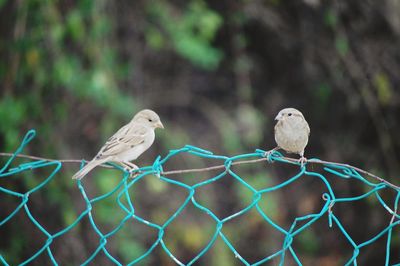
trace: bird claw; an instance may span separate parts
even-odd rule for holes
[[[129,177],[133,179],[133,178],[137,177],[140,173],[140,171],[136,171],[140,168],[139,167],[133,164],[132,163],[132,168],[130,168],[129,173],[130,174]]]
[[[137,177],[140,173],[138,172],[130,172],[129,178],[133,179]]]
[[[303,156],[301,157],[300,158],[298,161],[300,164],[302,168],[307,162],[308,161],[306,157]]]
[[[266,160],[270,163],[274,162],[273,161],[272,158],[272,154],[278,149],[276,148],[272,149],[268,151],[267,150],[264,154],[264,157],[268,159]]]
[[[133,178],[137,177],[140,173],[140,171],[136,171],[140,168],[139,167],[132,163],[128,163],[126,162],[124,163],[125,167],[124,168],[123,167],[124,171],[129,173],[129,177],[133,179]]]
[[[273,150],[269,150],[271,151],[267,151],[264,153],[264,157],[268,159],[266,160],[270,163],[272,163],[273,162],[271,156],[273,152]]]

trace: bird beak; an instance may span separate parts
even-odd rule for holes
[[[275,120],[279,121],[281,118],[282,117],[281,114],[278,114],[275,118]]]
[[[160,121],[156,123],[156,128],[159,128],[164,129],[164,127],[161,121]]]

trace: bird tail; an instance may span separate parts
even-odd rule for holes
[[[95,159],[91,161],[76,173],[73,175],[72,179],[80,180],[81,179],[89,173],[92,169],[101,164],[105,162],[107,160],[102,160]]]

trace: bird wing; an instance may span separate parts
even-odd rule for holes
[[[99,159],[120,154],[144,142],[146,136],[149,132],[148,128],[140,124],[134,123],[136,124],[128,124],[123,127],[119,130],[111,137],[108,140],[98,153],[95,158]]]

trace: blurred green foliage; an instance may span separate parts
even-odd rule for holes
[[[333,10],[331,9],[329,9],[325,11],[324,18],[324,23],[328,26],[334,28],[337,26],[338,20],[337,16]]]
[[[393,89],[389,80],[387,76],[383,73],[379,73],[375,75],[374,80],[374,84],[376,89],[379,102],[383,105],[385,105],[389,104],[393,96]]]
[[[222,19],[219,14],[209,9],[203,0],[192,0],[187,3],[187,6],[183,13],[180,14],[164,1],[149,1],[147,5],[147,11],[151,17],[153,17],[154,23],[150,25],[146,33],[147,40],[151,47],[158,49],[167,48],[169,43],[175,51],[195,65],[208,70],[212,70],[216,68],[221,60],[223,55],[221,51],[211,45],[216,33],[222,23]]]
[[[8,96],[4,96],[0,101],[0,116],[2,120],[0,124],[0,132],[2,133],[4,140],[4,150],[11,150],[17,146],[18,146],[19,140],[17,137],[19,132],[19,128],[23,122],[24,123],[27,116],[27,111],[26,104],[24,104],[28,101],[21,98],[15,98]],[[9,111],[12,110],[12,112]]]
[[[335,41],[335,45],[338,52],[341,56],[346,56],[347,53],[349,49],[349,44],[347,38],[343,36],[338,36]]]
[[[70,106],[61,99],[70,95],[79,100],[86,100],[100,107],[107,108],[108,112],[127,117],[126,106],[135,106],[134,101],[131,97],[127,97],[117,86],[117,80],[126,77],[129,66],[121,63],[111,42],[111,30],[112,25],[105,11],[104,1],[97,2],[80,0],[77,4],[61,11],[58,1],[44,1],[28,0],[21,3],[16,1],[16,27],[23,28],[24,32],[3,43],[1,53],[11,58],[18,68],[8,67],[8,63],[5,59],[0,62],[0,75],[5,80],[4,85],[5,93],[0,101],[0,113],[4,119],[0,128],[0,132],[4,139],[5,148],[9,150],[16,146],[19,131],[27,129],[23,126],[34,124],[41,133],[47,129],[42,130],[40,125],[50,121],[61,123],[67,119]],[[47,110],[56,110],[52,115]],[[43,113],[48,113],[44,118]]]

